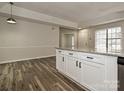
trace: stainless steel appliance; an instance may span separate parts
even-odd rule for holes
[[[118,57],[118,90],[120,91],[124,91],[124,57]]]

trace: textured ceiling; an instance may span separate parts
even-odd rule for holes
[[[79,3],[66,3],[68,2],[64,3],[59,3],[61,2],[56,3],[52,2],[51,4],[50,2],[46,3],[41,2],[33,3],[35,2],[31,3],[32,2],[25,3],[21,3],[17,2],[19,3],[15,3],[15,5],[21,7],[32,10],[37,12],[44,13],[48,15],[49,15],[65,19],[76,22],[80,23],[82,22],[86,22],[88,19],[88,21],[102,16],[107,15],[111,13],[120,11],[124,10],[124,3],[83,3],[85,2]]]
[[[79,24],[84,24],[86,23],[90,25],[91,21],[92,23],[96,21],[97,22],[96,20],[100,20],[98,21],[101,22],[105,20],[106,20],[113,18],[117,18],[117,16],[120,17],[120,14],[124,14],[124,3],[122,2],[119,3],[115,2],[117,3],[112,2],[108,3],[107,1],[106,3],[100,2],[102,3],[94,2],[95,3],[91,2],[76,2],[78,3],[74,2],[14,2],[14,5],[20,7],[34,11],[41,13],[47,14],[48,15],[53,16],[64,19],[71,21],[76,22]],[[0,7],[2,7],[4,3],[0,3]]]
[[[6,3],[2,2],[0,2],[0,8],[4,6]]]

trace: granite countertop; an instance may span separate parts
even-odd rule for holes
[[[58,49],[65,50],[74,51],[88,53],[96,54],[103,55],[111,56],[120,57],[124,57],[124,52],[123,54],[121,53],[116,54],[118,53],[107,53],[99,52],[92,50],[87,50],[75,48],[74,49],[61,47],[57,47],[59,48],[55,48]]]

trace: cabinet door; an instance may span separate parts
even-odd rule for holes
[[[65,68],[66,59],[64,55],[62,53],[60,56],[59,69],[61,72],[65,73],[66,69]]]
[[[60,71],[64,73],[65,73],[65,64],[66,60],[64,55],[60,53],[57,53],[56,56],[56,68]]]
[[[81,84],[82,82],[82,84],[87,86],[89,89],[94,90],[99,90],[97,91],[101,90],[105,90],[104,82],[105,78],[105,76],[104,65],[99,64],[91,62],[85,61],[84,60],[82,69],[83,75],[82,73],[83,77]]]
[[[83,76],[82,73],[83,75],[82,70],[82,61],[79,59],[75,59],[77,60],[76,63],[76,70],[75,68],[76,72],[76,81],[81,84],[82,78],[83,80]]]
[[[69,56],[67,57],[66,68],[66,74],[73,79],[76,80],[76,72],[77,74],[76,69],[76,64],[77,60],[73,57]]]

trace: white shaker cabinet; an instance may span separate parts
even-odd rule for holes
[[[116,91],[117,89],[117,57],[111,56],[102,55],[90,53],[77,52],[68,50],[70,51],[58,49],[56,51],[56,68],[57,68],[59,72],[61,72],[67,76],[71,78],[75,81],[81,85],[86,87],[86,88],[90,90],[103,91]]]
[[[63,51],[59,50],[57,51],[56,52],[56,68],[63,73],[65,73],[66,69],[66,60],[65,62],[66,58],[65,60],[65,54],[64,56]]]
[[[66,69],[66,74],[70,77],[75,80],[76,76],[76,69],[75,71],[76,67],[76,62],[74,58],[70,56],[67,56]]]
[[[82,67],[83,69],[82,62],[80,59],[76,59],[77,61],[76,60],[77,64],[75,71],[76,69],[76,80],[79,84],[83,84],[81,82],[82,79],[83,81]]]
[[[73,79],[76,80],[77,76],[78,60],[77,57],[76,59],[77,55],[77,54],[73,52],[69,51],[67,52],[66,53],[66,74]]]
[[[81,82],[81,83],[87,87],[91,90],[105,90],[105,86],[104,82],[105,78],[105,74],[104,65],[95,63],[93,62],[83,61],[82,64],[82,72],[83,78]]]
[[[79,59],[72,57],[68,57],[68,61],[65,63],[67,63],[66,68],[67,75],[79,83],[80,83],[81,79],[81,62],[79,62]]]

